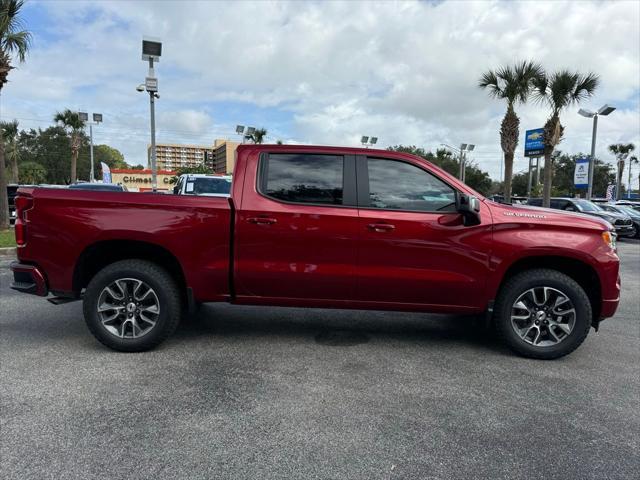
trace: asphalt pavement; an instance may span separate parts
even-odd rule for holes
[[[622,301],[617,316],[602,323],[599,334],[592,331],[584,344],[570,356],[554,361],[535,361],[515,356],[469,318],[405,313],[294,309],[208,305],[196,317],[182,323],[174,337],[153,352],[130,354],[112,352],[93,339],[84,324],[79,302],[54,307],[43,299],[11,292],[7,259],[0,256],[0,479],[87,479],[91,478],[180,479],[477,479],[634,479],[640,469],[640,241],[619,241],[623,287]]]

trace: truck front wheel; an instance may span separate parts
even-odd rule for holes
[[[106,267],[93,277],[86,289],[83,299],[83,312],[88,328],[101,343],[115,350],[131,352],[145,351],[153,348],[168,338],[175,330],[180,320],[181,305],[179,291],[173,278],[162,268],[151,262],[140,260],[122,260],[114,263]]]
[[[561,272],[549,269],[535,269],[519,273],[506,281],[497,298],[494,313],[495,326],[499,337],[514,351],[526,357],[541,359],[555,359],[570,353],[580,346],[588,334],[591,325],[592,313],[590,301],[586,293],[576,281]]]

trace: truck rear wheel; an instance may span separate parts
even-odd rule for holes
[[[514,351],[526,357],[541,359],[555,359],[570,353],[580,346],[589,333],[592,317],[592,311],[589,298],[580,285],[567,275],[551,269],[536,269],[522,272],[507,280],[499,293],[494,312],[495,327],[500,338]]]
[[[140,260],[122,260],[114,263],[106,267],[93,277],[86,289],[83,300],[83,312],[88,328],[101,343],[115,350],[131,352],[145,351],[155,347],[168,338],[175,330],[180,320],[181,305],[179,291],[173,278],[162,268],[151,262]]]

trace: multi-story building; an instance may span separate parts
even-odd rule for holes
[[[213,152],[213,159],[209,166],[212,168],[215,173],[230,174],[233,172],[235,161],[235,153],[239,143],[217,138],[214,143]]]
[[[175,170],[181,168],[199,166],[205,164],[207,157],[213,156],[213,150],[210,146],[192,145],[168,144],[156,144],[156,161],[158,170]],[[151,165],[151,147],[148,145],[148,164]]]

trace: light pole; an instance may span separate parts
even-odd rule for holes
[[[378,137],[361,136],[361,144],[367,148],[376,144],[377,144],[378,138]]]
[[[138,86],[137,91],[142,92],[146,89],[150,97],[150,118],[151,140],[151,159],[152,181],[152,191],[157,192],[157,174],[156,151],[155,118],[155,98],[159,99],[158,88],[158,81],[155,76],[154,67],[154,61],[158,61],[162,51],[162,44],[158,39],[143,38],[142,43],[142,61],[148,61],[149,68],[147,77],[145,79],[145,83]]]
[[[90,182],[95,183],[94,164],[93,136],[92,133],[92,126],[101,123],[103,118],[102,114],[96,113],[92,113],[92,122],[88,122],[88,113],[84,112],[78,112],[79,118],[89,124],[90,134]]]
[[[459,179],[463,182],[465,181],[466,153],[464,152],[469,152],[474,150],[475,146],[474,144],[468,144],[462,143],[459,148],[453,147],[447,144],[443,143],[439,145],[449,148],[457,152],[459,156],[459,160],[460,164],[459,169]]]
[[[591,148],[591,153],[589,163],[588,183],[588,187],[586,199],[590,200],[592,196],[595,158],[595,152],[597,128],[597,121],[599,116],[607,116],[617,108],[606,104],[597,111],[593,112],[585,109],[581,109],[577,112],[582,116],[589,118],[593,118],[593,124]]]

